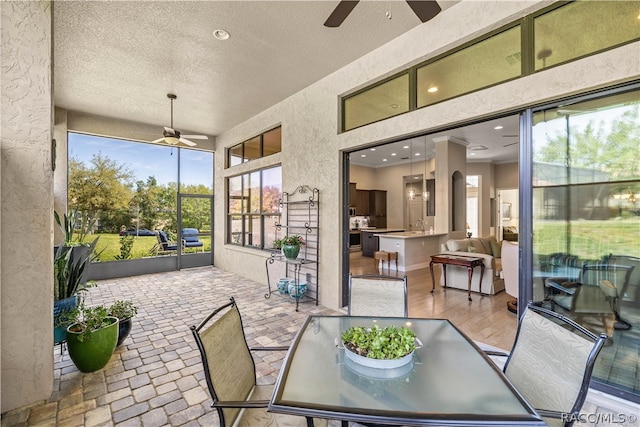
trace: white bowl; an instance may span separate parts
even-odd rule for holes
[[[399,359],[374,359],[358,355],[350,350],[342,342],[342,345],[345,351],[345,356],[352,361],[360,365],[377,369],[393,369],[401,367],[411,362],[413,358],[413,351]]]

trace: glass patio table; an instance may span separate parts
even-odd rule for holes
[[[536,412],[478,347],[449,321],[442,319],[419,319],[334,316],[308,316],[292,343],[278,377],[268,411],[288,414],[356,422],[407,425],[447,425],[466,426],[527,425],[544,426],[545,424]],[[344,355],[345,350],[336,344],[343,331],[352,326],[370,327],[376,324],[382,327],[389,325],[406,326],[413,331],[424,346],[415,350],[412,360],[406,366],[390,369],[371,368],[355,363]]]

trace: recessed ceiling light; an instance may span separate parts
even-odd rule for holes
[[[361,154],[361,157],[364,157],[362,158],[366,157],[366,154]]]
[[[406,145],[402,147],[405,149],[408,149],[409,147],[410,146]]]
[[[472,146],[468,147],[468,150],[473,151],[481,151],[488,150],[488,147],[481,145],[474,145],[476,146]]]
[[[385,158],[381,160],[384,162],[385,162],[388,160]]]
[[[391,156],[396,156],[396,153],[391,153]]]
[[[225,40],[229,39],[230,35],[226,30],[221,29],[217,29],[213,31],[213,33],[214,37],[219,40]]]
[[[376,151],[376,148],[371,148],[370,151]]]
[[[430,93],[434,93],[438,91],[438,87],[430,87],[427,91]]]
[[[415,156],[420,156],[420,153],[415,153]]]
[[[395,104],[391,104],[390,106],[392,109],[396,109],[400,106],[398,104],[394,103]]]
[[[495,126],[494,129],[497,130],[503,129],[503,126],[499,125],[497,126]]]
[[[475,156],[476,154],[477,153],[473,152],[469,154],[472,156]]]

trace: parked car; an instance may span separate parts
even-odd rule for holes
[[[133,229],[123,230],[119,232],[120,237],[121,236],[127,235],[136,236],[155,236],[157,232],[143,228],[139,228],[141,229]]]

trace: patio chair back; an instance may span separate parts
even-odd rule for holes
[[[519,324],[514,346],[505,364],[504,372],[529,403],[537,409],[541,416],[552,418],[544,420],[551,425],[571,425],[562,421],[562,414],[572,414],[577,415],[586,398],[596,358],[607,338],[606,333],[597,336],[572,320],[552,311],[529,304]]]
[[[173,251],[177,250],[177,244],[173,243],[170,242],[168,237],[166,233],[164,231],[160,230],[159,230],[157,234],[157,238],[162,251]]]
[[[203,361],[205,377],[210,394],[213,400],[212,406],[217,408],[221,426],[233,425],[242,408],[223,408],[215,405],[221,401],[228,401],[242,402],[248,400],[256,382],[255,365],[246,341],[239,311],[233,297],[230,302],[212,312],[199,326],[191,328]],[[214,323],[209,322],[215,318]]]
[[[349,281],[349,295],[348,316],[408,317],[407,291],[407,276],[400,278],[391,276],[377,275],[365,275],[355,276],[350,274]]]

